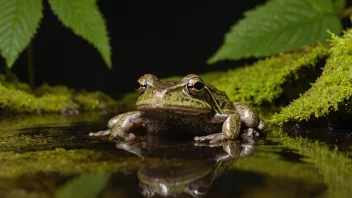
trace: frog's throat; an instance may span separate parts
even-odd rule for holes
[[[140,111],[161,111],[177,113],[182,114],[193,115],[197,115],[209,113],[211,112],[211,109],[194,108],[187,106],[187,107],[171,105],[159,104],[140,104],[142,105],[138,105],[137,108]]]

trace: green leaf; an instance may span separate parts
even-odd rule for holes
[[[109,40],[107,28],[103,17],[98,8],[95,0],[49,0],[50,5],[53,11],[65,26],[71,28],[74,33],[82,37],[92,44],[99,52],[107,65],[111,69],[111,49],[109,44]]]
[[[104,188],[107,184],[109,180],[110,176],[110,174],[106,173],[97,173],[95,174],[84,174],[74,178],[66,183],[62,186],[60,187],[56,193],[56,197],[59,198],[76,198],[80,197],[89,198],[94,198],[98,197],[99,194]]]
[[[29,43],[31,39],[34,35],[39,25],[41,19],[43,15],[42,13],[43,7],[41,0],[0,0],[0,50],[1,54],[5,59],[8,67],[12,67],[12,66],[19,55]]]
[[[263,5],[257,7],[256,9],[248,11],[244,14],[245,18],[241,20],[231,28],[230,32],[226,35],[224,44],[221,47],[207,62],[212,63],[225,59],[236,60],[243,58],[254,57],[263,57],[289,51],[303,47],[305,45],[310,45],[317,41],[324,41],[329,38],[329,34],[325,31],[329,29],[333,33],[339,34],[341,30],[341,24],[335,12],[335,8],[331,0],[272,0]]]
[[[336,14],[339,15],[343,10],[346,6],[346,0],[333,0],[334,8]]]

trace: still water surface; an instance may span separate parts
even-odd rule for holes
[[[170,196],[183,197],[286,197],[348,197],[352,191],[350,186],[345,186],[344,178],[328,179],[319,163],[313,163],[312,156],[308,156],[293,147],[282,143],[280,138],[271,132],[256,139],[248,139],[244,141],[229,141],[220,145],[196,144],[191,140],[171,140],[155,137],[140,135],[138,139],[132,142],[113,141],[106,139],[89,137],[87,133],[107,128],[105,127],[108,116],[91,116],[70,118],[54,115],[50,116],[26,116],[10,119],[3,119],[0,123],[0,197],[150,197]]]

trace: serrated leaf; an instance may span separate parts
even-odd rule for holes
[[[109,44],[109,40],[107,28],[103,17],[99,10],[95,0],[49,0],[49,3],[53,11],[64,25],[72,29],[74,33],[80,36],[89,42],[98,50],[106,64],[111,68],[111,49]]]
[[[41,0],[0,0],[0,50],[1,54],[5,59],[8,67],[12,67],[12,66],[19,55],[29,43],[31,39],[34,35],[39,25],[41,19],[43,15],[42,13],[43,7]]]
[[[212,63],[225,59],[236,60],[243,58],[254,57],[263,57],[289,51],[303,47],[305,45],[310,45],[317,41],[324,41],[329,38],[329,34],[325,31],[329,29],[333,33],[339,34],[341,30],[341,25],[339,20],[335,13],[335,8],[330,0],[272,0],[267,3],[245,13],[245,18],[241,20],[231,28],[230,32],[226,35],[224,44],[220,48],[207,62]]]

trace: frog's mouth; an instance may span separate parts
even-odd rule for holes
[[[186,106],[188,107],[182,106],[169,105],[161,104],[151,104],[153,105],[147,104],[142,104],[137,106],[137,109],[141,111],[163,111],[181,114],[193,115],[197,115],[204,114],[211,112],[211,111],[212,110],[203,108],[205,109],[193,107]]]

